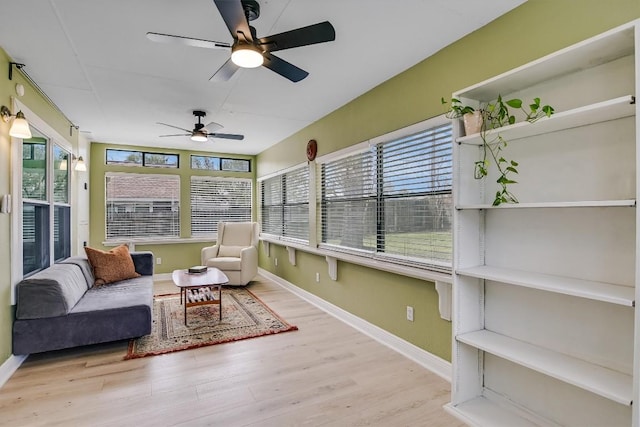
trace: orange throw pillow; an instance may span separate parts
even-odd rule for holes
[[[121,245],[108,251],[85,247],[85,251],[93,271],[96,286],[102,285],[141,276],[135,271],[135,267],[127,246]]]

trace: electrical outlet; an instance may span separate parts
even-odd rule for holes
[[[316,272],[316,282],[320,282],[320,273],[318,272]]]
[[[275,257],[274,262],[275,266],[278,266],[278,259],[276,258]]]
[[[162,260],[161,257],[157,257],[156,260],[157,265],[161,265],[162,264]]]
[[[413,307],[409,306],[407,306],[406,309],[406,317],[408,321],[414,321],[414,311]]]

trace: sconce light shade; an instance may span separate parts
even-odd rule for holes
[[[66,171],[68,168],[68,163],[67,159],[62,159],[60,162],[59,166],[59,170],[61,170]]]
[[[32,137],[28,122],[25,118],[24,114],[20,111],[19,111],[14,119],[11,127],[9,132],[11,136],[17,138],[28,139]]]
[[[17,138],[28,139],[32,137],[28,122],[25,118],[24,114],[20,111],[14,116],[7,107],[3,106],[0,109],[0,114],[3,120],[7,122],[12,118],[14,119],[9,132],[10,136]]]
[[[240,67],[245,68],[255,68],[260,66],[264,63],[264,58],[261,52],[257,48],[250,44],[242,43],[235,45],[232,49],[231,59],[233,63]]]
[[[75,166],[75,171],[83,171],[83,172],[87,170],[86,165],[84,161],[82,156],[79,156],[77,160],[77,162]]]

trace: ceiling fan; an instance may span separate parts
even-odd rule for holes
[[[224,63],[209,80],[214,81],[228,81],[239,68],[253,68],[263,66],[294,82],[298,82],[308,76],[308,72],[272,54],[276,51],[331,41],[335,40],[335,29],[328,21],[261,38],[256,37],[256,29],[247,22],[257,19],[260,13],[260,6],[256,0],[213,0],[219,11],[233,38],[232,44],[180,36],[150,32],[146,33],[149,39],[158,42],[165,42],[178,43],[190,46],[218,49],[231,49],[231,58]]]
[[[207,115],[204,111],[194,110],[193,115],[197,117],[198,122],[194,125],[194,129],[192,130],[185,129],[180,127],[164,123],[158,122],[156,123],[166,126],[181,130],[188,133],[183,134],[163,135],[159,137],[190,136],[192,141],[199,142],[203,142],[208,140],[208,138],[216,138],[238,140],[244,140],[244,135],[220,133],[215,133],[215,130],[221,129],[223,126],[215,122],[211,122],[205,126],[205,125],[201,123],[201,118]]]

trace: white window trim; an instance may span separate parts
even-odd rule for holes
[[[291,172],[306,166],[308,165],[308,161],[304,163],[300,163],[288,168],[277,171],[260,177],[256,179],[256,182],[261,182],[268,179],[282,175],[286,173]]]
[[[22,177],[22,139],[11,137],[11,192],[12,196],[11,235],[11,304],[15,305],[15,287],[23,278],[23,270],[22,223],[23,219],[22,212],[22,179],[17,177]],[[56,144],[68,152],[73,153],[72,144],[17,98],[11,97],[12,112],[22,111],[31,125],[48,138],[49,145],[46,149],[51,150],[52,144]],[[75,194],[74,190],[73,168],[70,183],[69,205],[73,207]],[[53,264],[54,254],[52,241],[50,241],[50,263]],[[76,227],[71,227],[71,242],[75,241]],[[71,213],[71,224],[75,223],[74,213],[72,208]],[[53,220],[51,215],[51,229],[53,229]],[[47,182],[48,188],[51,183]]]

